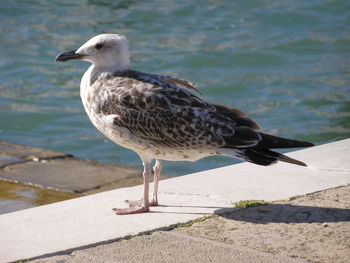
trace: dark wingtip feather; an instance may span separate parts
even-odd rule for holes
[[[305,147],[311,147],[316,145],[313,143],[304,141]]]
[[[316,145],[310,142],[295,140],[272,135],[260,132],[259,133],[262,139],[259,143],[259,148],[267,149],[272,148],[272,149],[281,148],[292,148],[307,147],[311,147]]]
[[[308,167],[307,166],[305,163],[298,160],[294,159],[282,154],[279,154],[278,156],[278,160],[281,161],[297,165],[302,166]]]
[[[278,160],[279,161],[285,162],[301,166],[307,166],[305,163],[287,156],[277,152],[269,150],[270,149],[261,149],[254,147],[249,149],[244,150],[245,156],[247,159],[245,160],[255,163],[255,164],[264,165],[266,166],[274,163]]]

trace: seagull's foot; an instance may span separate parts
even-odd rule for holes
[[[113,208],[112,210],[118,215],[124,215],[133,214],[149,212],[149,207],[137,206],[136,207],[122,208]]]
[[[125,200],[125,204],[126,203],[131,207],[141,207],[142,205],[143,199],[139,199],[141,200]]]
[[[143,202],[143,199],[139,199],[141,200],[125,200],[125,201],[131,208],[136,207],[141,207]],[[149,206],[157,206],[158,204],[158,200],[157,202],[154,198],[149,204]]]
[[[150,202],[150,206],[158,206],[158,201],[154,199]]]

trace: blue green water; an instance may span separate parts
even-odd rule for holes
[[[0,1],[0,139],[16,143],[51,149],[74,154],[78,157],[141,167],[141,163],[137,155],[110,142],[91,125],[83,109],[79,95],[79,80],[89,64],[82,62],[54,63],[55,56],[62,51],[77,48],[93,35],[106,32],[125,34],[130,39],[133,67],[138,70],[181,77],[196,83],[207,100],[240,108],[257,121],[266,132],[282,136],[313,141],[319,144],[350,137],[350,1],[253,1],[105,1],[81,0],[77,1]],[[195,163],[165,163],[165,172],[173,174],[183,174],[235,163],[234,159],[219,157],[203,159]]]

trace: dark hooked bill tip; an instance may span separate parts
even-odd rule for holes
[[[64,61],[80,59],[84,56],[81,54],[76,53],[76,50],[72,50],[70,51],[64,52],[58,55],[55,60],[57,62],[64,62]]]

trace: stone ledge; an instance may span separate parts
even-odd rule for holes
[[[247,199],[275,200],[313,192],[350,183],[349,157],[350,153],[350,139],[311,148],[288,154],[293,157],[298,158],[308,163],[311,167],[301,167],[288,164],[280,163],[270,167],[261,167],[246,163],[234,165],[185,176],[164,180],[160,184],[160,206],[152,208],[150,213],[122,216],[117,216],[112,212],[111,208],[124,206],[124,199],[138,199],[142,192],[142,186],[119,189],[25,210],[5,214],[0,216],[0,253],[5,261],[12,261],[37,257],[44,255],[73,250],[80,247],[93,246],[102,242],[110,242],[124,237],[158,229],[162,229],[195,219],[205,214],[222,213],[233,209],[232,202]]]
[[[17,182],[32,185],[77,193],[92,192],[111,185],[119,187],[126,187],[143,183],[142,174],[142,169],[136,169],[129,167],[76,158],[70,154],[66,154],[43,149],[0,141],[0,179],[12,182]]]

